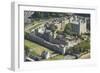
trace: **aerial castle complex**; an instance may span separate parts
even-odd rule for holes
[[[64,33],[68,30],[70,33],[80,35],[88,32],[91,30],[88,27],[90,20],[90,18],[89,17],[85,17],[81,15],[75,14],[71,14],[71,15],[60,17],[56,17],[47,19],[43,19],[39,20],[38,24],[36,25],[34,24],[33,26],[35,26],[35,28],[31,29],[31,31],[28,36],[27,39],[39,44],[43,46],[48,48],[49,49],[54,51],[60,54],[63,54],[64,55],[69,48],[74,46],[75,45],[76,45],[82,41],[78,38],[76,38],[76,37],[69,34]],[[25,15],[27,16],[24,19],[25,23],[24,21],[25,25],[31,24],[32,25],[31,23],[33,22],[31,21],[35,19],[33,17],[32,19],[32,14],[34,14],[34,12],[31,12]],[[49,53],[45,51],[43,54],[47,54]],[[48,57],[45,58],[49,58],[49,56],[47,55]]]

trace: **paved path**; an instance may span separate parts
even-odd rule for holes
[[[90,57],[90,53],[88,53],[80,57],[80,59],[89,59]]]
[[[75,59],[75,56],[69,55],[67,55],[63,58],[67,60]]]

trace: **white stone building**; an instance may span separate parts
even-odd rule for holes
[[[42,57],[46,59],[50,58],[50,53],[46,51],[42,51],[44,52],[41,54]]]
[[[86,17],[79,16],[75,15],[71,16],[69,24],[70,22],[72,27],[72,32],[79,34],[86,33],[87,31],[87,21]]]
[[[30,24],[32,21],[31,15],[34,14],[34,11],[24,11],[24,23],[26,24]]]

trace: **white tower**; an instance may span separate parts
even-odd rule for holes
[[[84,17],[84,19],[80,19],[80,24],[79,22],[80,28],[79,26],[80,29],[79,34],[86,33],[87,29],[86,28],[86,23],[87,25],[86,20]]]

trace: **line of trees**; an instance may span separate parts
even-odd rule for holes
[[[63,13],[51,12],[34,12],[34,15],[33,13],[32,18],[45,18],[58,17],[62,17],[68,15],[67,13]]]

